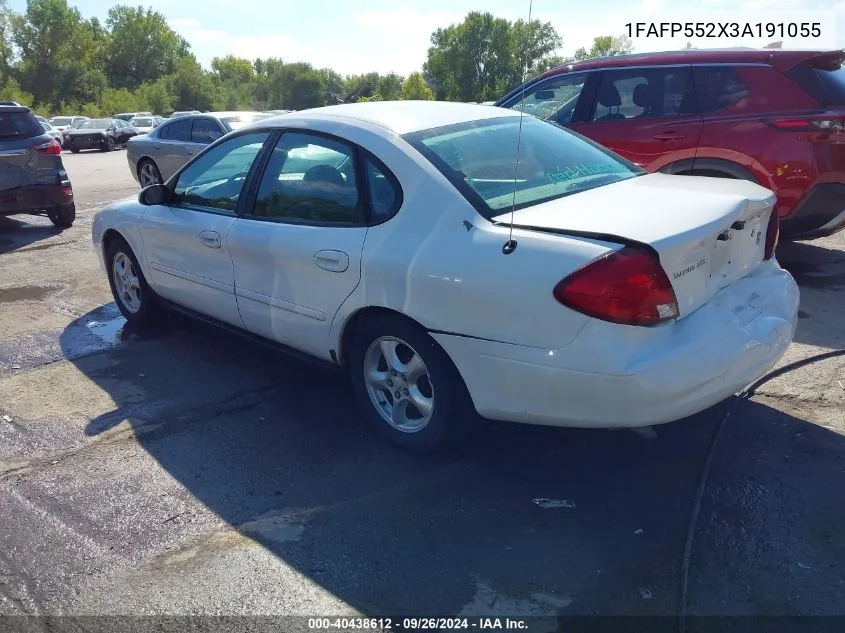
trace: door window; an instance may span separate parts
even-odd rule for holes
[[[173,122],[162,128],[159,137],[171,140],[187,142],[191,140],[191,135],[192,123],[191,119],[181,119]]]
[[[208,144],[221,137],[222,133],[219,126],[214,120],[207,118],[198,118],[193,121],[191,136],[191,141],[195,143]]]
[[[691,114],[697,114],[698,110],[689,67],[673,67],[633,70],[606,71],[602,73],[597,95],[597,101],[592,120],[601,122],[618,120],[676,116]]]
[[[401,203],[401,191],[394,178],[390,176],[372,160],[368,158],[364,160],[364,171],[369,191],[371,207],[370,212],[370,220],[372,224],[377,224],[386,220],[396,213]]]
[[[750,90],[748,86],[733,68],[727,67],[696,67],[693,71],[695,78],[696,90],[702,114],[712,113],[727,109],[748,97]]]
[[[178,177],[174,191],[175,204],[203,208],[220,212],[234,214],[245,180],[269,133],[262,132],[239,136],[213,148],[188,166]]]
[[[519,110],[521,105],[525,112],[546,120],[550,120],[562,125],[569,124],[572,120],[575,109],[587,78],[587,74],[582,73],[577,75],[559,75],[532,87],[525,91],[524,97],[520,92],[509,104],[509,108]]]
[[[285,133],[274,148],[258,188],[253,214],[258,217],[301,223],[350,225],[362,223],[362,217],[359,192],[356,180],[355,160],[352,148],[342,143],[314,135],[299,133]]]

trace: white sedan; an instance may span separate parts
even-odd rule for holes
[[[433,451],[458,435],[479,414],[485,418],[547,425],[616,428],[660,424],[688,416],[722,401],[766,373],[784,353],[795,333],[799,292],[793,279],[776,262],[777,223],[772,192],[747,181],[649,174],[595,143],[535,117],[489,106],[411,101],[352,104],[313,109],[259,121],[217,140],[162,185],[147,186],[136,199],[116,203],[96,214],[92,236],[120,310],[130,322],[146,322],[167,305],[349,371],[361,411],[390,441],[414,451]]]

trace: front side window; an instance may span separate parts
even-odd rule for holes
[[[520,138],[520,117],[508,117],[473,121],[405,135],[405,139],[431,161],[486,218],[490,219],[510,209],[512,205],[519,209],[640,175],[645,171],[600,146],[556,125],[531,117],[524,117]],[[516,158],[519,137],[519,164],[517,169]]]
[[[572,121],[573,115],[587,78],[587,74],[583,73],[575,75],[559,75],[527,89],[524,95],[520,94],[508,104],[509,108],[519,110],[521,105],[525,112],[546,120],[550,120],[562,125],[567,125]]]
[[[303,133],[284,133],[274,149],[260,182],[253,212],[254,216],[303,223],[352,225],[361,223],[362,215],[359,203],[359,193],[356,181],[353,149],[344,144],[330,139]]]
[[[195,143],[208,144],[221,137],[222,133],[219,126],[214,120],[207,118],[198,118],[193,121],[191,136],[191,141]]]
[[[690,71],[688,67],[673,67],[631,70],[606,71],[602,73],[592,120],[604,122],[618,120],[675,116],[694,114],[698,112]]]
[[[221,144],[201,156],[187,167],[178,177],[173,194],[174,204],[204,208],[226,213],[234,213],[240,195],[246,178],[252,165],[268,137],[269,133],[263,132],[239,136]]]

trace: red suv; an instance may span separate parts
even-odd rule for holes
[[[845,51],[735,50],[695,50],[631,55],[588,60],[555,68],[519,87],[495,103],[501,107],[517,108],[567,127],[602,144],[645,169],[667,173],[748,179],[775,191],[782,238],[809,239],[830,235],[845,228],[845,67]]]

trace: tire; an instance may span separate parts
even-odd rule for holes
[[[64,229],[71,227],[75,219],[75,205],[71,203],[72,204],[58,206],[48,210],[47,215],[50,220],[56,227]]]
[[[137,172],[140,185],[143,188],[152,184],[162,184],[163,180],[159,171],[156,165],[152,160],[146,159],[139,161]]]
[[[410,452],[421,454],[433,453],[453,445],[464,436],[476,414],[461,376],[449,357],[430,335],[414,323],[397,316],[377,316],[361,322],[352,341],[349,359],[349,368],[356,400],[366,418],[387,441]],[[392,375],[385,361],[386,356],[393,356],[399,368],[411,366],[411,352],[423,363],[416,373],[423,372],[414,379],[410,374],[399,371]],[[402,403],[396,411],[392,404],[395,398],[393,389],[398,389]],[[428,411],[416,407],[415,402],[431,404]],[[379,373],[379,381],[367,377],[375,373]],[[399,416],[394,418],[394,410]]]
[[[126,241],[121,238],[116,238],[109,243],[105,252],[109,284],[117,306],[130,325],[145,325],[156,319],[160,313],[160,306],[156,296],[147,283],[136,257]],[[127,282],[130,276],[137,280],[134,284]],[[123,293],[123,288],[127,288],[128,296]],[[120,279],[118,283],[115,278]]]
[[[69,144],[68,147],[72,153],[77,154],[81,151],[80,150],[75,144]]]
[[[106,152],[110,152],[115,150],[115,141],[113,137],[107,137],[103,147],[102,151]]]

